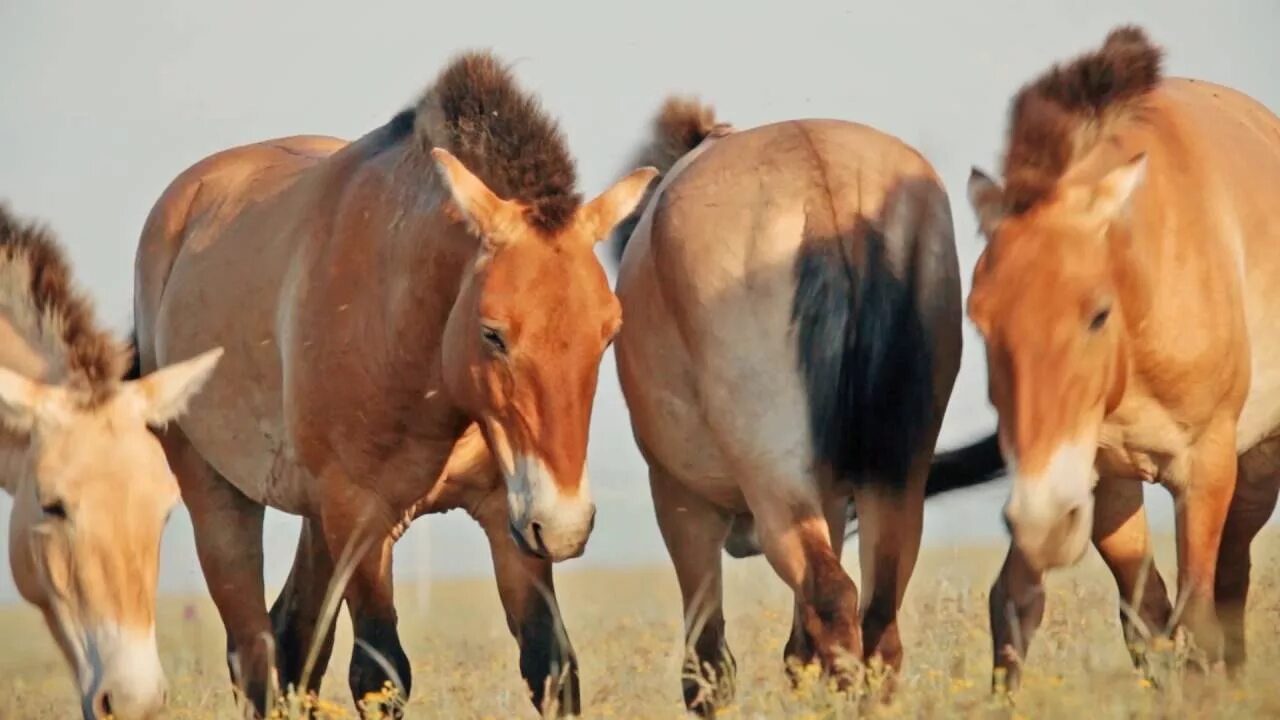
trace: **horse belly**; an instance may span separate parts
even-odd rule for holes
[[[1252,364],[1250,390],[1240,415],[1237,430],[1237,450],[1242,454],[1275,434],[1280,427],[1280,340],[1272,333],[1252,340]]]
[[[181,257],[174,267],[155,325],[156,359],[160,366],[185,359],[218,345],[225,351],[210,382],[192,400],[179,425],[201,457],[249,498],[287,512],[297,512],[308,503],[304,475],[297,469],[283,416],[282,368],[280,342],[275,324],[280,281],[286,259],[271,251],[252,253],[242,239],[221,238],[198,254]]]

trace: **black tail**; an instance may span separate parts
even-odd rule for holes
[[[996,479],[1005,473],[1005,464],[999,448],[997,435],[993,433],[971,445],[936,455],[931,466],[926,492],[927,497],[986,483]]]
[[[124,376],[123,380],[127,381],[136,380],[141,378],[141,365],[137,334],[136,329],[130,331],[129,340],[129,346],[131,354],[131,358],[129,368]]]
[[[791,311],[799,362],[806,386],[815,461],[830,468],[836,478],[853,483],[873,482],[899,488],[904,486],[909,466],[934,419],[932,345],[916,309],[914,288],[896,276],[885,260],[885,236],[866,224],[849,238],[811,239],[803,244],[795,265],[796,289]]]
[[[615,263],[620,263],[627,244],[660,180],[679,159],[699,145],[714,132],[727,130],[729,126],[717,122],[713,108],[692,98],[672,97],[666,100],[653,120],[651,126],[651,135],[637,153],[629,167],[654,166],[661,172],[659,178],[651,183],[644,199],[630,216],[615,227],[610,244],[611,253]]]

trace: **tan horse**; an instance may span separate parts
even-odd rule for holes
[[[1014,481],[1006,512],[1014,543],[990,597],[996,666],[1015,683],[1018,664],[1043,613],[1042,573],[1077,561],[1092,538],[1127,601],[1139,598],[1137,614],[1150,633],[1166,630],[1173,610],[1158,572],[1145,573],[1150,549],[1139,481],[1160,482],[1176,499],[1180,621],[1212,661],[1223,656],[1222,622],[1226,623],[1225,659],[1231,667],[1244,661],[1244,614],[1252,539],[1274,510],[1280,479],[1276,437],[1280,422],[1280,218],[1275,206],[1280,180],[1280,118],[1235,90],[1202,81],[1161,77],[1161,53],[1137,27],[1113,30],[1100,50],[1050,71],[1021,91],[1013,102],[1003,186],[975,170],[968,192],[989,244],[976,266],[968,310],[986,342],[991,399],[999,414],[999,436]],[[1131,641],[1141,634],[1126,615],[1123,619]]]
[[[645,159],[668,171],[634,226],[622,258],[616,287],[627,321],[617,343],[618,368],[638,445],[647,461],[658,522],[672,558],[684,600],[689,659],[714,682],[686,677],[683,695],[689,708],[707,714],[726,701],[734,664],[724,640],[720,552],[730,538],[735,555],[750,554],[757,542],[777,573],[795,592],[795,619],[785,656],[844,674],[845,660],[878,657],[896,669],[903,656],[896,617],[918,553],[924,497],[937,435],[958,369],[961,351],[960,287],[948,198],[927,160],[897,139],[857,123],[801,119],[736,132],[715,123],[711,109],[673,99],[660,112]],[[864,593],[862,599],[840,563],[849,495],[857,505]],[[955,456],[939,464],[942,475],[985,481],[979,466],[954,472]],[[981,459],[998,469],[998,456],[968,453],[965,462]]]
[[[10,565],[18,592],[41,611],[50,631],[73,670],[84,717],[151,718],[165,705],[165,679],[155,645],[155,604],[161,534],[179,492],[161,447],[147,425],[159,426],[175,418],[213,370],[220,352],[216,350],[160,371],[138,382],[119,382],[128,367],[129,350],[97,326],[90,303],[73,285],[70,269],[50,232],[38,225],[22,222],[0,205],[0,486],[15,498],[9,522]]]
[[[474,423],[502,471],[506,525],[528,552],[557,562],[581,554],[596,516],[584,470],[589,423],[600,358],[621,324],[621,310],[592,247],[636,206],[656,171],[639,169],[587,204],[575,190],[575,170],[560,131],[496,59],[469,53],[448,66],[416,106],[351,144],[333,138],[293,137],[230,149],[203,160],[180,175],[157,202],[142,234],[137,259],[136,313],[139,348],[146,368],[216,340],[228,349],[219,377],[163,439],[195,525],[200,561],[250,697],[261,710],[267,689],[267,647],[274,625],[263,602],[261,530],[265,505],[307,518],[294,585],[312,590],[291,596],[274,622],[283,670],[301,670],[305,641],[313,636],[322,592],[344,552],[364,550],[344,593],[361,649],[354,653],[349,680],[357,699],[395,679],[407,695],[410,669],[398,639],[390,578],[391,542],[438,483],[459,440]]]

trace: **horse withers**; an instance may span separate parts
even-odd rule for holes
[[[814,660],[846,682],[861,661],[877,657],[894,669],[903,658],[897,616],[919,549],[923,508],[936,440],[962,355],[960,282],[948,198],[932,167],[919,153],[893,137],[863,125],[833,120],[795,120],[740,131],[716,122],[712,111],[694,101],[673,99],[660,111],[642,161],[666,171],[640,214],[629,223],[616,286],[626,319],[615,354],[637,442],[646,460],[657,519],[676,571],[684,602],[689,661],[695,666],[683,682],[687,706],[705,714],[727,701],[735,664],[725,642],[720,555],[727,542],[734,555],[750,555],[757,546],[795,594],[794,623],[784,655],[803,664]],[[974,460],[999,468],[998,455],[974,452],[948,459],[939,488],[989,479]],[[863,597],[840,563],[850,495],[857,506]],[[972,466],[954,473],[957,458]]]
[[[357,700],[393,681],[403,696],[410,691],[410,668],[398,637],[390,574],[392,542],[441,482],[461,439],[471,431],[484,440],[497,470],[485,517],[488,531],[512,537],[528,555],[553,563],[581,554],[596,519],[585,467],[589,423],[601,357],[621,325],[621,308],[592,249],[638,203],[656,171],[637,170],[585,204],[575,187],[575,168],[560,130],[494,56],[469,52],[450,63],[416,105],[353,143],[325,137],[290,137],[234,148],[206,158],[179,175],[154,206],[139,241],[135,305],[142,366],[151,367],[215,340],[227,348],[217,380],[194,400],[192,412],[165,430],[164,442],[193,519],[200,562],[248,697],[263,711],[274,658],[283,684],[314,689],[324,665],[302,678],[312,638],[325,641],[333,628],[318,627],[323,597],[344,555],[355,559],[344,594],[358,644],[348,678]],[[270,615],[263,601],[262,525],[265,506],[304,516],[304,529],[289,585]],[[521,640],[531,686],[550,665],[533,657],[550,646]]]
[[[84,718],[114,717],[122,720],[157,717],[165,706],[166,684],[156,645],[155,609],[161,536],[171,510],[178,500],[178,488],[160,445],[148,426],[158,427],[178,417],[215,368],[221,350],[215,349],[132,382],[121,382],[129,367],[129,349],[98,326],[91,303],[75,286],[69,266],[51,232],[38,224],[22,221],[0,205],[0,486],[14,498],[9,523],[9,560],[17,591],[40,611],[74,675]]]
[[[1275,189],[1280,186],[1280,118],[1240,92],[1205,81],[1162,76],[1162,51],[1137,27],[1111,31],[1101,48],[1049,71],[1019,91],[1012,104],[1002,184],[975,169],[969,184],[970,200],[989,243],[976,266],[967,310],[986,344],[991,400],[999,415],[999,436],[1013,482],[1005,513],[1014,541],[990,597],[997,684],[1016,685],[1019,667],[1044,611],[1043,574],[1078,560],[1092,539],[1132,612],[1122,610],[1121,623],[1140,663],[1144,638],[1168,632],[1175,623],[1186,629],[1209,663],[1238,667],[1245,657],[1244,617],[1252,539],[1274,510],[1280,478],[1275,437],[1280,427],[1280,251],[1280,214],[1275,213]],[[1176,499],[1179,617],[1151,557],[1140,481],[1161,483]]]

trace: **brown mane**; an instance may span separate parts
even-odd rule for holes
[[[628,168],[650,166],[657,168],[660,174],[649,186],[644,198],[631,217],[619,224],[614,230],[611,245],[615,261],[620,261],[627,242],[638,223],[640,217],[661,180],[680,158],[691,151],[714,133],[730,131],[730,125],[717,120],[714,108],[693,97],[672,96],[666,99],[650,123],[650,136],[631,158]]]
[[[1008,145],[1004,161],[1005,203],[1009,213],[1020,214],[1051,195],[1056,184],[1073,162],[1094,147],[1117,120],[1134,116],[1141,105],[1141,99],[1161,81],[1162,50],[1152,44],[1142,29],[1134,26],[1124,26],[1111,31],[1100,50],[1083,55],[1064,65],[1055,65],[1033,82],[1023,87],[1013,100],[1010,112]]]
[[[0,204],[0,307],[9,314],[17,329],[39,345],[47,360],[62,367],[53,370],[64,372],[67,384],[85,393],[84,400],[90,407],[99,404],[111,396],[128,366],[128,353],[110,334],[97,327],[93,306],[75,286],[69,265],[51,231],[39,223],[19,220],[5,204]]]
[[[576,169],[558,125],[547,116],[534,96],[520,90],[511,71],[490,53],[468,51],[446,67],[416,105],[414,129],[423,151],[435,146],[449,150],[502,197],[519,201],[528,206],[527,221],[549,235],[563,229],[583,202],[580,194],[575,191]]]

